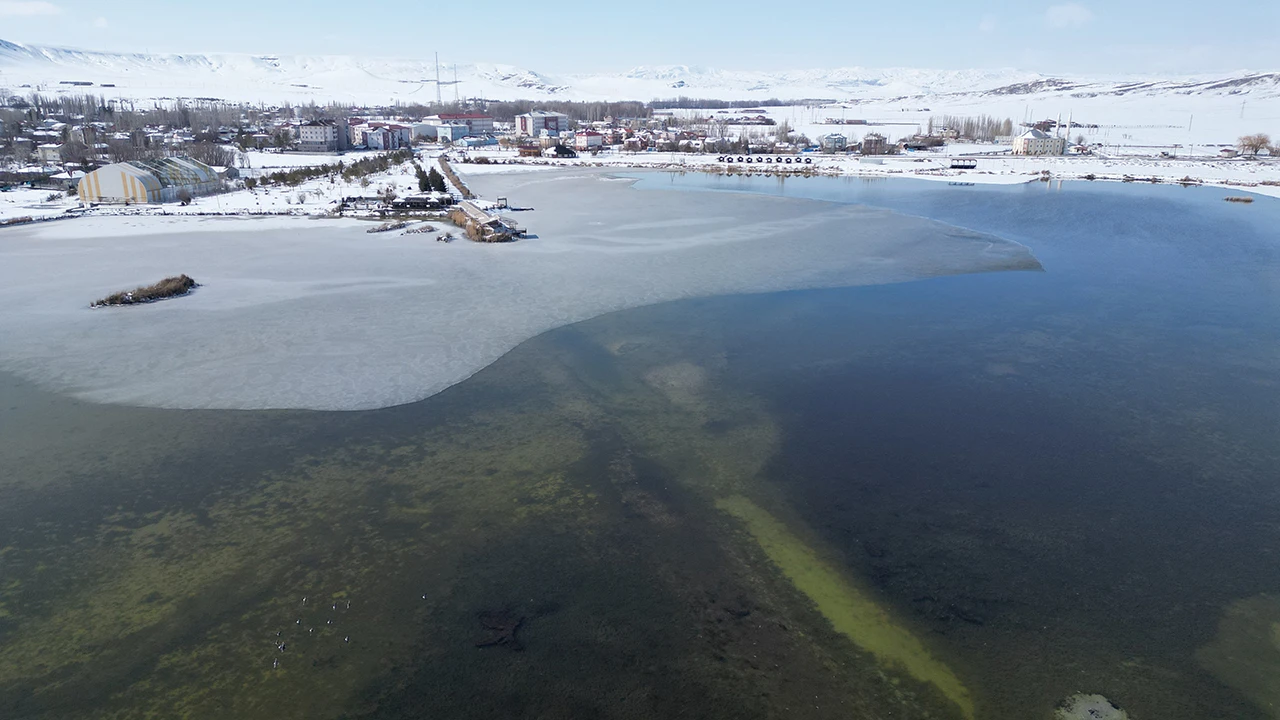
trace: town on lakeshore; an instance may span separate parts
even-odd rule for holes
[[[984,113],[957,116],[902,102],[897,115],[836,101],[768,102],[506,102],[475,99],[425,105],[254,105],[198,97],[154,102],[148,108],[74,81],[57,87],[0,89],[0,223],[13,224],[94,213],[167,213],[213,215],[321,215],[379,218],[422,216],[457,223],[463,236],[503,242],[525,234],[518,223],[505,218],[506,202],[473,197],[451,165],[593,166],[679,169],[720,173],[817,174],[944,179],[958,184],[1028,182],[1055,178],[1233,185],[1273,194],[1280,190],[1280,153],[1265,132],[1198,145],[1168,141],[1168,128],[1123,127],[1093,122],[1066,108],[1050,117],[1003,118]]]

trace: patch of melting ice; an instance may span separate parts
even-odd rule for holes
[[[622,309],[690,297],[896,282],[939,275],[1040,268],[1028,249],[1016,243],[894,213],[815,201],[679,191],[637,191],[595,173],[486,176],[485,182],[533,210],[519,217],[539,237],[509,245],[441,244],[419,235],[367,234],[360,222],[278,219],[262,222],[154,218],[97,218],[6,231],[0,258],[0,366],[51,389],[98,402],[174,408],[356,410],[408,403],[431,396],[469,377],[520,343],[547,330]],[[182,271],[203,285],[190,297],[142,307],[89,312],[89,300]]]

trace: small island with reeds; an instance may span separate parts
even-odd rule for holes
[[[188,294],[200,285],[185,273],[180,275],[166,278],[152,285],[139,287],[129,291],[116,292],[92,303],[90,307],[123,306],[148,303]]]

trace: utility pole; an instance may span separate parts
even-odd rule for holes
[[[439,66],[438,51],[435,54],[435,69],[437,93],[437,106],[441,106],[443,104],[441,95],[440,82]]]

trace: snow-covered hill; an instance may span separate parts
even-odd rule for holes
[[[596,100],[647,100],[680,96],[729,99],[821,99],[875,101],[954,96],[1041,96],[1097,97],[1194,95],[1198,96],[1280,98],[1280,73],[1238,73],[1213,77],[1091,79],[1066,76],[1053,77],[1015,70],[943,70],[841,68],[774,72],[738,71],[679,65],[638,67],[624,73],[553,75],[502,64],[474,64],[440,68],[441,96],[453,99],[455,74],[458,81],[456,93],[462,97]],[[240,101],[344,101],[372,103],[425,101],[435,99],[437,70],[431,60],[353,57],[341,55],[153,54],[101,52],[21,44],[0,40],[0,86],[15,91],[85,91],[142,99],[168,97],[210,97]]]

